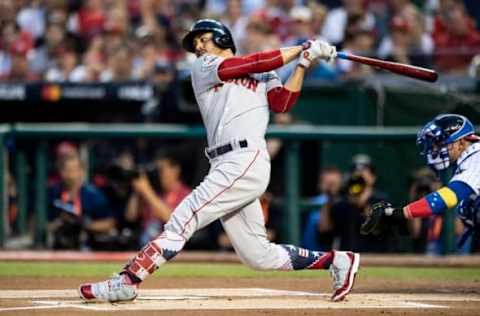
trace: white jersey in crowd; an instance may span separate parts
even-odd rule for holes
[[[225,58],[209,55],[203,55],[196,60],[192,68],[192,84],[196,99],[206,128],[209,148],[227,143],[231,141],[247,139],[251,143],[261,147],[265,147],[265,135],[269,117],[269,110],[267,96],[267,90],[283,85],[274,71],[223,81],[218,77],[218,67]]]
[[[460,181],[466,183],[474,192],[477,197],[480,193],[480,141],[469,146],[460,156],[457,161],[457,166],[453,176],[449,182]]]

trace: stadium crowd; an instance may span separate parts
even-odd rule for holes
[[[195,19],[208,17],[217,18],[231,28],[240,54],[301,43],[309,38],[320,36],[343,50],[405,63],[434,68],[441,72],[466,74],[469,70],[475,76],[477,63],[471,61],[480,51],[480,34],[478,30],[480,11],[478,0],[319,0],[315,1],[283,0],[175,1],[171,0],[16,0],[0,2],[0,81],[26,81],[43,80],[59,82],[103,82],[137,80],[149,80],[157,73],[163,73],[163,82],[168,82],[175,70],[185,73],[192,58],[181,49],[180,40]],[[373,69],[339,60],[336,64],[322,64],[311,71],[308,77],[316,79],[347,78],[360,78],[369,74]],[[280,72],[285,78],[289,71],[288,67]]]

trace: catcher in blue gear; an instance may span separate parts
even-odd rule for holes
[[[470,234],[476,230],[480,223],[480,137],[476,135],[474,126],[466,117],[456,114],[442,114],[437,116],[423,127],[417,135],[417,144],[420,150],[420,154],[425,158],[428,165],[438,173],[450,167],[453,167],[453,176],[445,186],[403,207],[395,208],[390,203],[383,201],[373,205],[370,213],[361,227],[361,234],[372,234],[378,236],[388,233],[389,229],[394,226],[403,226],[406,219],[418,217],[428,217],[434,214],[442,214],[450,208],[457,207],[458,215],[465,225],[466,231],[459,243],[460,247]]]

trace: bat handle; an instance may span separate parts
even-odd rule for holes
[[[346,52],[337,52],[337,58],[344,59],[349,59],[349,56],[350,54]]]

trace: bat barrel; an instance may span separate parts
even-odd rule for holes
[[[431,82],[435,82],[438,78],[438,74],[433,70],[415,66],[393,62],[386,61],[378,59],[360,56],[355,55],[344,52],[337,52],[337,58],[345,59],[376,67],[401,75],[406,76],[413,78]]]

